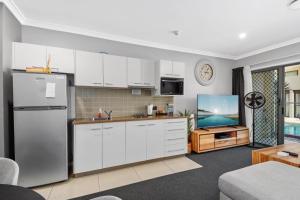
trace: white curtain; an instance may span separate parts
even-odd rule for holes
[[[245,95],[253,90],[252,85],[252,77],[251,70],[250,66],[246,66],[243,68],[244,82],[244,93]],[[252,110],[249,108],[245,106],[245,111],[246,125],[249,129],[249,132],[250,142],[252,142]]]

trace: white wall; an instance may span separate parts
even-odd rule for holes
[[[300,42],[295,44],[283,47],[266,52],[262,53],[252,56],[246,58],[240,59],[236,61],[235,67],[240,67],[244,66],[249,65],[256,69],[259,69],[268,67],[279,66],[281,65],[295,63],[300,62]]]
[[[7,144],[13,144],[12,130],[13,126],[12,121],[13,117],[12,116],[12,101],[13,97],[12,88],[11,65],[12,61],[12,42],[16,42],[21,41],[21,25],[11,13],[5,5],[3,8],[3,36],[2,34],[3,56],[3,98],[4,128],[5,153],[6,158],[13,155],[12,145]]]
[[[231,94],[232,82],[232,69],[234,65],[234,61],[230,60],[204,56],[184,53],[159,49],[128,44],[95,38],[74,34],[43,29],[25,26],[22,26],[22,42],[32,43],[46,45],[77,49],[96,52],[105,52],[118,55],[156,60],[163,59],[186,62],[185,94],[183,97],[175,97],[174,102],[175,102],[175,106],[178,110],[182,110],[186,108],[192,111],[196,111],[196,98],[198,93],[205,94]],[[211,85],[207,87],[200,86],[196,81],[194,74],[194,67],[199,59],[210,59],[215,64],[217,71],[217,76],[215,82]]]

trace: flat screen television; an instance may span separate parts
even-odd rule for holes
[[[214,127],[227,126],[234,126],[239,125],[239,97],[236,95],[197,95],[197,127],[200,128]]]

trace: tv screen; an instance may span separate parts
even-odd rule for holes
[[[238,111],[239,103],[239,99],[237,95],[222,96],[204,95],[198,95],[197,100],[197,127],[200,128],[212,127],[225,126],[232,126],[239,125],[239,116]]]

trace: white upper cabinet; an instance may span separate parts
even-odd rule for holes
[[[128,58],[128,85],[131,86],[142,86],[143,84],[143,69],[141,59],[133,58]]]
[[[181,62],[173,62],[173,74],[175,77],[184,78],[185,76],[185,64]]]
[[[105,87],[109,87],[126,88],[127,86],[127,58],[125,57],[112,55],[108,55],[104,54],[103,56],[104,70],[104,85]]]
[[[128,58],[128,84],[129,86],[133,86],[154,87],[155,83],[155,65],[153,61],[141,59],[133,58]]]
[[[165,60],[161,60],[158,62],[158,66],[159,72],[160,77],[167,77],[180,78],[184,78],[185,76],[185,64],[181,62],[169,61]]]
[[[143,77],[143,82],[144,86],[148,86],[153,87],[155,86],[155,65],[154,61],[146,60],[142,60]]]
[[[160,72],[160,76],[166,76],[164,77],[172,76],[173,70],[172,61],[162,60],[159,61]]]
[[[53,47],[47,47],[47,59],[51,58],[50,67],[51,67],[53,72],[66,73],[74,74],[75,68],[74,54],[74,50],[72,49],[68,49]]]
[[[76,57],[75,61],[76,65],[75,82],[76,87],[77,86],[103,86],[103,55],[98,53],[87,52],[83,51],[77,51],[76,49]]]
[[[13,60],[12,67],[13,69],[22,70],[26,70],[26,67],[45,67],[47,58],[46,52],[46,47],[44,46],[32,44],[22,43],[13,43]]]
[[[66,73],[74,74],[75,69],[74,50],[54,47],[50,47],[39,45],[23,43],[13,43],[13,59],[12,68],[20,70],[26,70],[26,67],[46,67],[48,59],[51,57],[50,67],[51,67],[53,72]]]

